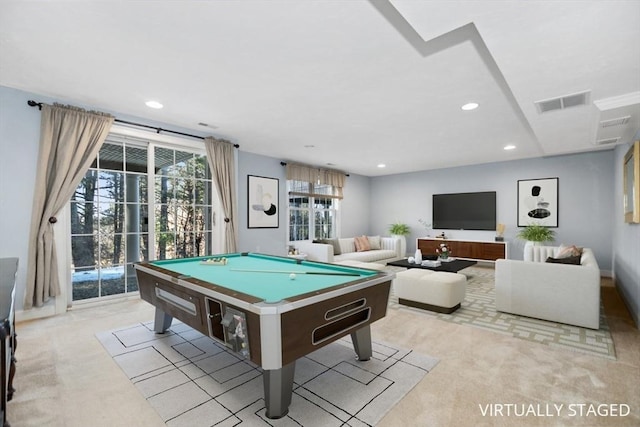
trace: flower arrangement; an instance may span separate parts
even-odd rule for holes
[[[445,259],[447,259],[449,257],[450,253],[450,251],[448,247],[445,243],[441,243],[440,246],[440,248],[436,248],[436,252],[440,258]]]

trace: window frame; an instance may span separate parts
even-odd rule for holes
[[[309,223],[308,222],[309,236],[308,241],[312,241],[321,238],[316,235],[316,212],[333,212],[333,220],[332,228],[335,234],[330,238],[340,238],[340,202],[341,198],[335,195],[336,190],[335,187],[321,184],[322,187],[331,187],[334,194],[329,194],[315,193],[315,188],[317,184],[312,182],[308,182],[309,188],[308,193],[292,190],[292,186],[294,182],[307,182],[296,180],[287,180],[287,218],[289,219],[287,223],[287,237],[288,245],[292,245],[296,242],[306,240],[291,240],[291,210],[305,211],[308,213]],[[302,208],[292,207],[290,202],[292,197],[308,197],[308,208]],[[316,209],[316,199],[329,198],[333,200],[333,209]]]
[[[117,124],[114,124],[110,130],[107,140],[116,141],[121,140],[126,141],[128,145],[147,146],[147,180],[150,190],[148,195],[149,217],[149,224],[154,224],[153,219],[155,214],[151,212],[155,207],[155,195],[153,174],[148,171],[153,171],[155,166],[153,155],[157,147],[191,152],[198,155],[207,156],[206,150],[202,142],[190,140],[182,137],[160,134],[155,134],[148,131]],[[70,266],[73,262],[71,247],[70,203],[66,203],[58,216],[59,221],[56,226],[55,242],[58,254],[58,272],[60,283],[60,295],[55,298],[54,314],[63,313],[73,305],[88,305],[99,304],[115,298],[139,298],[139,291],[129,292],[81,300],[73,301],[73,285]],[[221,221],[216,220],[222,217],[221,205],[216,186],[212,178],[211,187],[212,223],[210,227],[212,235],[212,253],[220,253],[224,245],[223,238],[224,228]],[[155,246],[156,231],[154,226],[150,226],[148,232],[150,245],[148,257],[151,261],[156,259]]]

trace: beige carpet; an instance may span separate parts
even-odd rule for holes
[[[438,358],[439,364],[379,421],[378,427],[431,426],[435,427],[464,426],[639,426],[640,422],[640,334],[610,279],[602,279],[602,297],[617,356],[616,360],[556,348],[473,327],[456,324],[402,310],[389,310],[386,317],[372,325],[372,338]],[[95,333],[153,319],[153,308],[143,301],[132,299],[88,307],[77,306],[63,315],[18,324],[17,370],[14,385],[17,391],[8,406],[8,418],[13,427],[131,427],[163,427],[165,423],[104,349]],[[558,417],[482,415],[486,405],[502,403],[553,405],[626,403],[632,408],[631,414],[624,417],[600,416],[571,416],[565,412]]]
[[[600,328],[596,330],[558,323],[495,311],[495,302],[494,269],[482,267],[470,267],[459,271],[467,276],[466,296],[459,309],[450,314],[439,313],[406,306],[399,304],[396,296],[392,293],[390,300],[390,307],[394,309],[407,310],[419,315],[432,317],[449,322],[479,328],[545,345],[616,360],[615,348],[603,306],[600,317]]]

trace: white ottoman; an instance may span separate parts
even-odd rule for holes
[[[384,264],[370,262],[366,262],[351,260],[343,260],[345,261],[340,261],[333,263],[336,264],[341,265],[358,268],[370,269],[380,271],[386,268]]]
[[[427,269],[413,268],[397,273],[393,285],[393,289],[401,304],[443,313],[450,313],[458,309],[466,294],[466,276],[462,274],[445,272],[433,271]]]

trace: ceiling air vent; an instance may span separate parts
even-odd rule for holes
[[[615,138],[610,138],[597,140],[596,143],[597,145],[601,145],[614,144],[621,140],[620,136]]]
[[[589,99],[590,91],[586,91],[581,93],[571,94],[556,98],[538,101],[534,102],[537,108],[539,113],[543,113],[551,111],[564,109],[566,108],[584,105],[588,105]]]
[[[606,120],[600,122],[600,127],[602,128],[606,128],[616,126],[620,126],[628,124],[631,118],[631,116],[627,116],[625,117],[618,118],[614,119]]]

